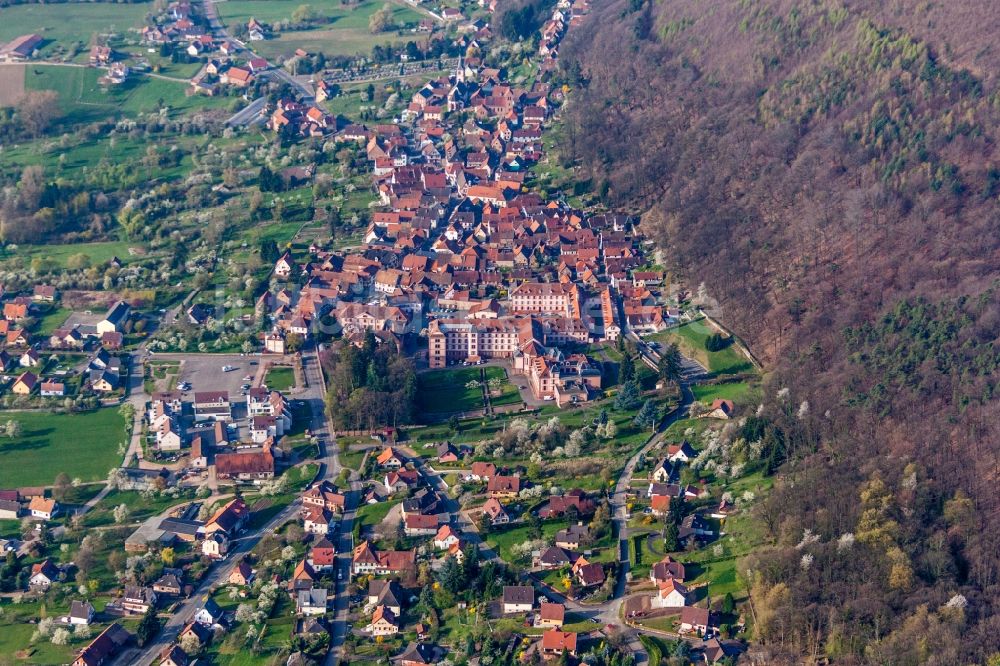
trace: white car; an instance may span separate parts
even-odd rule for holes
[[[223,372],[229,372],[234,370],[237,368],[234,366],[229,365],[225,365],[221,368]]]

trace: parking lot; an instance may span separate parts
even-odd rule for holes
[[[150,358],[174,359],[181,360],[180,372],[178,381],[188,382],[191,386],[187,392],[193,397],[194,392],[221,390],[228,391],[231,399],[238,399],[242,392],[241,387],[246,384],[257,386],[263,372],[263,362],[260,356],[223,355],[175,354],[156,354]],[[231,366],[236,369],[226,372],[221,369],[225,366]]]

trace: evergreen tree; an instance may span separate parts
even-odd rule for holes
[[[681,356],[678,348],[675,343],[670,343],[663,351],[658,365],[659,375],[661,379],[675,383],[679,383],[682,373]]]
[[[639,405],[640,397],[640,393],[637,384],[633,381],[628,381],[622,385],[616,397],[614,405],[615,409],[621,411],[625,411],[633,409]]]
[[[664,530],[664,551],[668,553],[679,551],[679,530],[678,526],[675,522],[671,521],[666,526]]]
[[[136,630],[136,635],[137,641],[140,647],[144,646],[148,641],[156,635],[160,628],[159,621],[154,607],[150,607],[143,616]]]
[[[643,403],[642,407],[633,420],[633,423],[640,428],[655,428],[658,421],[658,414],[657,409],[652,400],[647,400]]]
[[[627,353],[623,358],[619,368],[619,381],[624,382],[635,380],[636,372],[635,363],[633,357]]]

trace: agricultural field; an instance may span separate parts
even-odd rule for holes
[[[56,476],[61,472],[84,481],[92,481],[106,478],[108,470],[122,461],[117,447],[125,440],[125,425],[123,417],[112,407],[81,414],[57,414],[38,412],[7,412],[1,419],[19,422],[22,433],[18,436],[0,438],[0,487],[13,487],[52,484]]]
[[[168,80],[137,75],[129,78],[124,84],[107,88],[99,84],[98,80],[102,75],[102,71],[94,68],[31,64],[25,67],[24,87],[28,90],[52,90],[58,93],[60,108],[75,123],[116,119],[121,116],[131,117],[167,109],[170,115],[181,115],[191,111],[230,108],[235,100],[225,97],[189,96],[185,95],[186,82]]]
[[[231,30],[237,25],[244,24],[252,17],[275,28],[275,35],[268,40],[253,42],[253,49],[265,58],[290,58],[299,47],[313,53],[320,52],[330,55],[354,55],[358,53],[368,53],[375,44],[395,43],[418,39],[418,35],[407,29],[396,32],[373,34],[369,31],[369,19],[385,3],[380,0],[365,0],[355,5],[345,5],[338,0],[321,0],[309,3],[316,15],[313,28],[305,30],[278,30],[276,24],[282,21],[290,21],[293,12],[302,4],[297,0],[228,0],[217,5],[220,18]],[[392,24],[399,27],[410,28],[426,16],[400,3],[392,6]]]
[[[0,107],[10,106],[14,106],[24,93],[24,68],[19,65],[0,65]]]
[[[22,34],[37,33],[46,40],[41,50],[41,56],[46,59],[86,60],[89,53],[89,43],[92,35],[126,34],[131,30],[141,27],[147,13],[151,11],[151,3],[138,2],[130,4],[107,3],[37,4],[26,4],[3,7],[0,23],[0,42],[6,42]]]

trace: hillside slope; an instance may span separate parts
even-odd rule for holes
[[[763,509],[775,546],[746,563],[752,580],[760,637],[772,663],[799,663],[804,655],[833,657],[837,663],[978,664],[1000,650],[995,590],[1000,581],[1000,503],[995,485],[1000,467],[1000,429],[995,396],[1000,365],[1000,307],[994,287],[1000,273],[1000,77],[1000,14],[988,2],[723,0],[601,2],[562,51],[563,76],[574,91],[568,109],[563,158],[576,163],[609,204],[644,212],[644,223],[657,227],[672,268],[719,299],[724,316],[773,367],[770,390],[788,389],[790,408],[775,422],[788,443],[784,480]],[[821,536],[810,565],[803,565],[798,545],[806,528]]]

